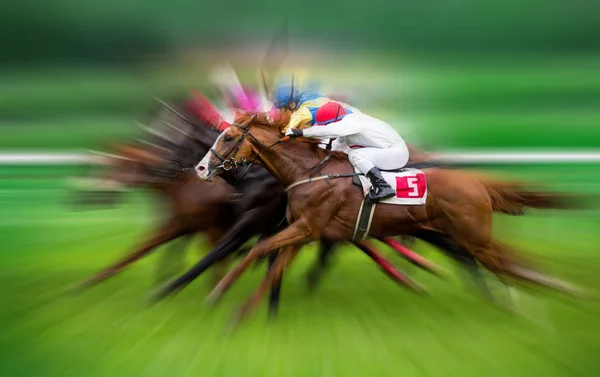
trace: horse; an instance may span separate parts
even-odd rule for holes
[[[439,248],[469,271],[471,275],[475,280],[481,294],[487,299],[494,300],[479,270],[475,259],[450,242],[434,235],[423,235],[422,239]],[[187,284],[214,262],[214,256],[209,254],[206,259],[202,260],[192,269],[171,284],[155,295],[155,300],[159,300],[180,287]],[[322,240],[322,248],[320,252],[318,262],[311,270],[308,276],[309,289],[314,290],[327,265],[333,250],[333,246],[325,244],[326,240]],[[397,281],[408,283],[408,280],[404,277],[379,255],[373,245],[363,241],[362,245],[356,245],[364,252],[374,260],[391,277]],[[384,242],[398,252],[412,263],[431,271],[435,272],[435,267],[425,259],[415,254],[393,239],[385,239]],[[209,124],[214,128],[220,128],[219,115],[215,110],[210,110],[208,116],[201,115],[203,125]],[[422,161],[430,157],[411,146],[411,160]],[[201,96],[199,104],[210,105],[206,99]],[[197,109],[193,113],[198,113]],[[415,284],[411,284],[415,289]]]
[[[165,253],[157,269],[157,285],[170,277],[174,272],[169,270],[169,262],[182,260],[183,255],[182,250],[191,240],[194,235],[199,232],[204,234],[210,246],[214,246],[222,237],[233,222],[233,207],[232,202],[237,192],[222,179],[208,185],[198,180],[194,173],[189,170],[170,177],[158,176],[152,167],[157,165],[160,156],[155,147],[151,147],[133,144],[122,144],[114,147],[114,153],[104,154],[100,164],[109,170],[94,180],[99,187],[124,188],[142,188],[147,189],[158,198],[163,208],[163,217],[159,224],[141,244],[116,263],[96,274],[78,285],[79,289],[88,288],[120,272],[126,267],[163,244],[171,243]],[[227,269],[225,259],[214,270],[213,279],[217,282]],[[169,242],[181,238],[181,244]]]
[[[353,239],[356,220],[364,198],[362,190],[349,179],[356,174],[344,152],[327,152],[317,146],[319,141],[302,138],[298,140],[279,136],[286,123],[283,119],[270,120],[264,113],[244,114],[217,139],[213,146],[195,168],[200,178],[210,180],[221,174],[225,165],[242,166],[250,162],[262,164],[288,191],[288,227],[276,235],[256,244],[240,264],[230,271],[207,297],[208,302],[216,303],[254,259],[280,250],[273,268],[254,294],[239,311],[239,320],[256,306],[271,283],[277,279],[294,258],[302,245],[323,237],[337,241]],[[502,278],[531,282],[577,296],[582,294],[578,288],[568,283],[552,278],[525,266],[525,261],[512,250],[492,237],[492,214],[498,199],[490,195],[487,188],[475,176],[456,170],[428,168],[424,170],[429,192],[425,204],[418,206],[401,206],[379,203],[372,216],[370,237],[383,238],[405,234],[420,238],[438,234],[454,243],[480,261],[486,268]],[[328,164],[321,164],[322,177],[334,180],[309,180],[309,173],[324,160]],[[542,194],[528,193],[533,197],[544,198]]]
[[[285,215],[287,204],[287,195],[278,182],[263,166],[249,164],[242,170],[238,169],[225,172],[223,178],[234,186],[245,200],[242,210],[243,215],[237,217],[236,223],[218,245],[191,269],[155,293],[152,300],[154,302],[180,290],[191,282],[216,262],[224,258],[256,234],[264,233],[265,225],[273,223],[280,230],[287,226]],[[211,113],[215,123],[208,123],[209,119],[201,116],[201,121],[191,119],[190,113],[198,114],[198,103],[194,102],[187,106],[190,110],[183,116],[179,116],[179,123],[172,123],[178,127],[181,121],[191,125],[195,131],[191,131],[198,149],[208,152],[220,133],[218,115]],[[356,245],[382,268],[387,275],[396,281],[413,289],[423,291],[418,285],[412,282],[395,268],[367,241]],[[389,240],[383,240],[401,255],[413,263],[435,274],[441,275],[440,270],[433,264],[424,258]],[[328,239],[321,239],[321,247],[320,266],[313,269],[309,277],[309,285],[313,285],[327,260],[327,256],[334,246]],[[276,202],[278,212],[274,216],[272,209],[265,210],[265,206],[271,209]],[[202,106],[206,106],[206,100],[200,97],[199,102]],[[169,105],[174,112],[181,114],[181,110]]]
[[[115,154],[110,155],[103,161],[114,169],[100,181],[113,182],[131,187],[146,187],[167,200],[168,216],[161,227],[149,239],[123,259],[78,285],[79,289],[91,286],[116,274],[132,263],[153,251],[156,247],[180,237],[185,239],[198,232],[208,233],[210,242],[215,247],[210,255],[210,260],[203,259],[203,263],[192,278],[178,280],[180,289],[201,272],[216,263],[222,262],[253,236],[271,234],[284,224],[286,198],[284,192],[276,186],[276,182],[267,172],[256,166],[252,170],[229,176],[230,184],[223,179],[209,184],[198,179],[193,171],[193,165],[215,140],[219,132],[205,124],[182,106],[175,106],[160,100],[161,109],[154,119],[152,126],[141,126],[151,137],[134,144],[118,147]],[[408,281],[369,244],[362,246],[364,252],[373,259],[394,279],[404,282]],[[323,270],[319,268],[334,245],[326,240],[322,240],[318,265],[309,273],[309,282],[313,282]],[[274,284],[271,298],[270,313],[275,314],[279,299],[279,284]],[[424,259],[413,256],[417,264],[429,266]]]

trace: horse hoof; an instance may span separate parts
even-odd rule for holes
[[[203,306],[206,307],[212,307],[216,306],[216,305],[220,299],[220,294],[219,294],[213,290],[205,299],[203,302]]]
[[[269,311],[268,316],[268,318],[267,318],[270,323],[276,322],[278,314],[276,313],[278,312],[273,312]]]
[[[150,293],[150,294],[147,300],[148,305],[151,306],[155,305],[164,299],[168,294],[164,292],[162,291],[164,290],[160,290]]]
[[[87,289],[94,285],[95,285],[96,281],[95,279],[87,279],[85,280],[80,282],[70,287],[65,289],[63,293],[65,296],[74,295],[78,295],[82,293]]]
[[[237,330],[239,326],[239,322],[241,322],[235,318],[234,319],[230,321],[228,325],[226,326],[225,331],[226,335],[232,336]]]
[[[428,298],[431,297],[431,296],[427,290],[418,284],[414,282],[410,281],[411,282],[405,282],[403,285],[408,288],[419,296]]]
[[[314,293],[316,290],[318,286],[318,280],[319,280],[316,276],[310,275],[309,275],[307,279],[307,289],[309,293]]]
[[[431,294],[426,290],[423,287],[417,286],[413,288],[418,295],[425,298],[430,298],[431,296]]]
[[[61,296],[76,296],[82,293],[85,289],[85,285],[82,284],[84,283],[79,283],[74,285],[63,290]]]

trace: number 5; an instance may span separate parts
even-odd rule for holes
[[[416,177],[407,177],[407,183],[408,187],[412,189],[412,191],[408,193],[408,196],[419,196],[418,187],[418,178]]]

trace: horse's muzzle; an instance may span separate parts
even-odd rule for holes
[[[195,169],[197,174],[199,178],[204,180],[207,181],[211,181],[213,177],[217,176],[217,169],[212,169],[207,166],[203,165],[198,165]]]

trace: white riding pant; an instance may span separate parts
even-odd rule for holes
[[[408,149],[404,143],[401,143],[385,149],[379,148],[369,147],[353,149],[348,152],[349,162],[362,173],[366,175],[373,167],[384,170],[392,170],[399,169],[405,166],[409,159],[409,153]]]

